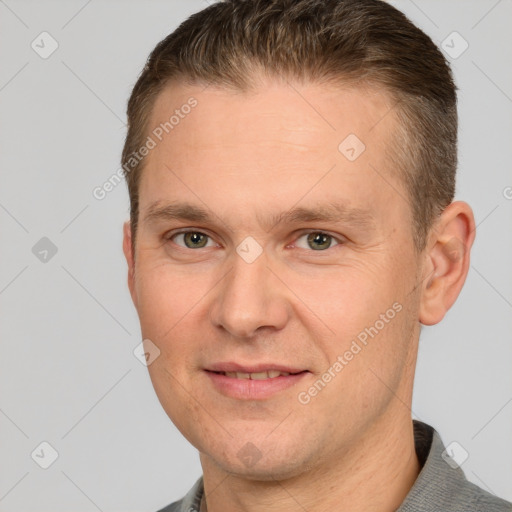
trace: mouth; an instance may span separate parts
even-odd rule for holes
[[[229,378],[257,380],[273,379],[282,376],[287,377],[290,375],[297,375],[306,371],[306,370],[299,372],[287,372],[276,370],[266,370],[268,371],[252,372],[241,372],[229,371],[223,372],[212,372],[214,373],[225,376]]]
[[[211,367],[204,370],[214,389],[222,395],[240,400],[262,400],[267,399],[285,390],[297,385],[301,381],[311,372],[297,368],[269,365],[261,365],[248,367],[231,363]]]

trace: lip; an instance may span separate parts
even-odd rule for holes
[[[252,373],[256,373],[266,371],[275,370],[292,374],[296,374],[307,370],[303,368],[295,367],[272,363],[262,363],[249,365],[245,365],[233,362],[220,362],[209,365],[205,370],[212,372],[229,372]]]
[[[269,398],[296,385],[311,373],[306,370],[302,370],[285,366],[272,364],[254,365],[249,366],[232,363],[226,364],[212,365],[211,369],[205,369],[205,373],[216,390],[223,395],[232,398],[240,400],[264,400]],[[227,376],[216,372],[227,372],[256,373],[271,370],[275,370],[290,373],[290,375],[264,379],[260,380],[242,379]],[[222,369],[214,370],[213,367]]]

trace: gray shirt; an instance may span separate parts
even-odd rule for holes
[[[396,512],[512,512],[512,504],[489,493],[467,480],[463,472],[453,460],[447,458],[444,445],[438,433],[427,424],[414,420],[415,449],[422,468],[413,486]],[[157,512],[199,512],[201,499],[204,491],[202,476],[200,477],[184,498],[162,509]]]

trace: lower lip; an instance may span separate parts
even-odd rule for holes
[[[210,371],[206,371],[207,376],[210,378],[215,388],[221,393],[229,397],[248,400],[263,399],[268,398],[277,393],[293,386],[300,382],[309,372],[305,371],[297,374],[291,374],[287,376],[281,376],[259,380],[233,378],[222,374]]]

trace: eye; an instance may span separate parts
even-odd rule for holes
[[[338,245],[339,243],[334,237],[328,234],[321,232],[310,232],[299,237],[295,243],[297,247],[305,249],[311,249],[317,251],[322,251],[330,248],[335,245]]]
[[[186,232],[177,233],[169,237],[169,240],[171,240],[178,245],[185,248],[194,249],[215,246],[216,244],[211,240],[209,236],[203,233],[196,231],[190,231]]]

